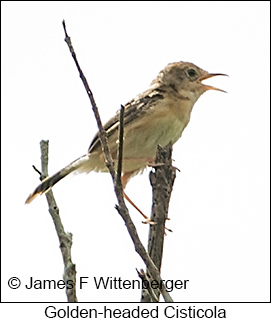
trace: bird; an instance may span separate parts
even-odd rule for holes
[[[122,180],[123,190],[124,190],[129,180],[134,176],[140,173],[148,166],[154,164],[157,146],[159,145],[163,147],[170,143],[175,144],[181,136],[183,132],[190,120],[190,116],[194,105],[202,94],[209,90],[225,91],[209,85],[203,84],[202,81],[215,76],[227,76],[226,74],[218,73],[209,73],[192,63],[183,61],[168,64],[151,83],[149,88],[124,105],[123,127],[124,131],[123,142]],[[44,179],[28,197],[25,203],[28,204],[34,200],[37,196],[46,192],[62,179],[71,173],[108,172],[103,153],[101,142],[99,138],[99,132],[97,132],[90,145],[87,153],[72,162],[53,175]],[[108,138],[108,146],[114,161],[117,161],[119,117],[120,111],[117,111],[115,115],[107,122],[103,126]],[[133,205],[143,214],[128,197],[124,192],[128,201]]]

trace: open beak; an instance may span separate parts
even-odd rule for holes
[[[204,80],[208,79],[215,76],[228,76],[227,74],[215,73],[212,73],[208,74],[200,78],[200,82]],[[215,90],[220,91],[226,93],[227,93],[227,92],[221,89],[219,89],[215,87],[208,85],[202,84],[205,88],[207,90]]]

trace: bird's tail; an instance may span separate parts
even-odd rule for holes
[[[77,170],[81,171],[80,170],[80,168],[89,162],[89,155],[87,154],[77,159],[64,168],[57,172],[57,173],[50,177],[45,178],[41,183],[28,197],[25,202],[27,204],[31,203],[37,196],[42,194],[49,190],[50,189],[59,181],[65,177],[69,174]]]

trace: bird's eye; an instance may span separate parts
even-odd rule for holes
[[[189,69],[188,68],[187,73],[189,77],[194,77],[196,75],[196,71],[193,69]]]

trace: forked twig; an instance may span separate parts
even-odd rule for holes
[[[162,282],[159,271],[153,262],[143,245],[139,238],[135,225],[132,221],[127,208],[124,201],[123,192],[121,183],[115,180],[115,169],[113,160],[108,147],[107,140],[106,132],[103,128],[97,106],[92,93],[90,89],[87,81],[78,62],[74,49],[72,45],[71,40],[67,33],[66,28],[65,21],[63,21],[63,26],[65,34],[65,41],[67,44],[77,67],[81,79],[87,92],[89,98],[91,103],[92,107],[98,126],[100,139],[105,158],[106,164],[108,168],[112,178],[116,195],[118,201],[118,205],[116,205],[116,208],[123,219],[126,225],[127,229],[134,244],[136,252],[137,252],[145,263],[149,271],[154,279],[158,281]],[[166,302],[173,302],[172,298],[166,290],[166,289],[163,283],[161,292]]]

